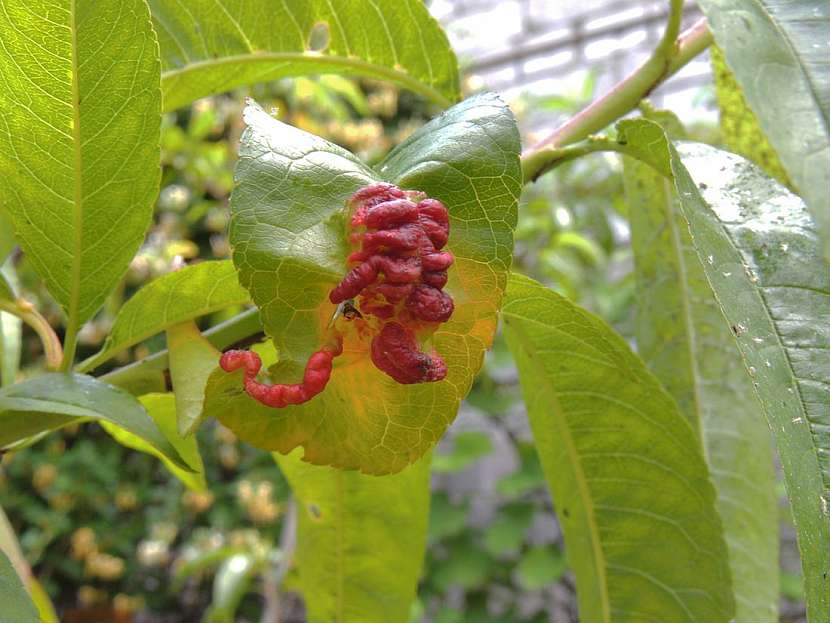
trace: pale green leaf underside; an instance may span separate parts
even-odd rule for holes
[[[149,0],[162,51],[164,110],[180,108],[198,98],[229,90],[237,86],[295,75],[327,73],[360,75],[395,82],[442,105],[458,99],[459,89],[457,61],[444,33],[420,0],[285,0],[281,2],[262,0],[190,0],[186,3],[169,0]],[[323,51],[312,50],[312,37],[328,32],[328,45]]]
[[[125,392],[88,376],[77,374],[50,373],[42,375],[0,390],[0,448],[46,431],[56,430],[70,424],[94,420],[107,421],[141,438],[175,464],[186,470],[190,469],[137,400]]]
[[[205,480],[203,463],[195,437],[183,438],[178,434],[177,425],[176,399],[172,393],[153,393],[140,396],[139,401],[164,436],[176,450],[189,467],[186,471],[172,462],[162,453],[143,439],[117,426],[105,421],[100,422],[104,428],[120,445],[158,457],[171,473],[189,488],[198,491],[204,491],[208,488]]]
[[[90,318],[123,274],[142,241],[151,218],[159,181],[160,79],[158,48],[146,4],[141,0],[118,0],[103,3],[92,0],[4,0],[0,20],[0,169],[0,206],[12,216],[18,241],[56,299],[68,314],[72,328]]]
[[[700,4],[707,16],[715,37],[763,129],[810,209],[823,242],[825,258],[830,258],[830,158],[830,48],[830,4],[825,0],[746,0],[742,2],[731,0],[701,0]]]
[[[567,555],[577,580],[581,621],[588,623],[635,623],[652,622],[727,623],[734,613],[725,543],[715,505],[715,496],[696,434],[670,397],[623,340],[599,319],[527,277],[511,275],[502,317],[509,346],[516,360],[535,441],[565,536]]]
[[[119,352],[165,330],[171,326],[200,317],[231,306],[250,303],[250,295],[239,285],[233,264],[230,260],[202,262],[185,267],[178,271],[159,277],[143,287],[123,305],[118,314],[108,337],[101,351],[80,365],[79,370],[90,371]]]
[[[392,152],[378,175],[340,147],[275,120],[255,105],[248,106],[232,204],[231,240],[240,279],[262,311],[263,325],[279,351],[280,366],[273,376],[278,382],[297,382],[308,357],[318,346],[336,308],[328,302],[328,293],[346,272],[345,259],[348,252],[345,201],[360,187],[382,178],[440,199],[447,205],[451,218],[451,236],[447,247],[456,255],[447,290],[455,298],[454,316],[435,333],[433,343],[449,365],[448,379],[435,383],[402,386],[373,367],[368,352],[372,335],[350,330],[327,389],[308,404],[277,410],[261,406],[242,393],[240,376],[216,372],[208,383],[206,409],[252,444],[285,453],[302,444],[307,461],[376,473],[397,472],[431,448],[455,416],[460,400],[465,396],[491,342],[511,256],[517,201],[521,186],[518,133],[510,110],[493,94],[469,99],[439,116]]]
[[[671,159],[683,211],[690,225],[696,250],[722,310],[737,337],[737,342],[777,443],[798,534],[806,587],[808,611],[812,620],[822,621],[830,618],[830,516],[830,362],[830,272],[823,263],[819,241],[804,202],[738,156],[696,143],[678,146],[679,156]]]
[[[40,620],[36,609],[10,561],[0,549],[0,603],[2,603],[3,623],[36,623]]]
[[[166,333],[169,356],[170,377],[175,394],[177,429],[181,435],[189,435],[197,429],[202,420],[203,405],[206,384],[210,374],[215,369],[221,354],[201,333],[193,321],[187,322],[169,327]]]
[[[379,477],[308,464],[301,460],[301,450],[288,455],[274,455],[289,482],[296,500],[298,519],[297,549],[295,553],[300,589],[304,593],[309,623],[407,623],[420,575],[426,542],[429,505],[429,453],[398,474]]]
[[[625,184],[630,216],[637,281],[637,347],[640,356],[677,402],[682,412],[704,440],[711,476],[717,492],[716,507],[723,521],[736,604],[736,623],[776,623],[779,593],[778,564],[778,508],[768,428],[732,336],[712,293],[690,239],[688,229],[677,201],[672,182],[641,161],[625,158]],[[621,128],[619,140],[632,140]]]

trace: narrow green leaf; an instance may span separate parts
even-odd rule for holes
[[[55,430],[73,423],[95,420],[110,422],[141,438],[178,466],[186,470],[190,469],[177,451],[164,436],[139,402],[127,393],[88,376],[77,374],[50,373],[42,375],[0,390],[0,448],[42,432]]]
[[[830,386],[826,383],[830,376],[830,334],[826,320],[830,315],[830,273],[823,264],[818,236],[803,201],[739,156],[694,143],[680,145],[676,151],[660,137],[660,130],[645,120],[619,124],[627,130],[629,143],[641,140],[652,145],[651,157],[670,163],[681,208],[690,228],[694,247],[719,306],[728,323],[776,441],[799,540],[810,620],[823,621],[830,617],[830,472]]]
[[[195,431],[202,420],[202,410],[205,388],[210,373],[216,368],[221,354],[201,333],[195,323],[189,321],[167,328],[167,339],[171,380],[175,394],[175,406],[178,432],[182,435],[188,435]]]
[[[830,259],[830,155],[830,64],[826,61],[830,53],[830,4],[825,0],[782,1],[778,0],[701,0],[700,5],[707,16],[714,35],[763,130],[781,159],[791,179],[804,198],[815,220],[823,245],[825,259]]]
[[[22,321],[17,315],[4,311],[0,311],[0,388],[14,383],[20,366],[22,347]],[[0,257],[0,308],[5,304],[12,306],[16,298],[16,289],[12,283],[16,278],[13,266],[10,261],[3,262]]]
[[[114,356],[119,352],[173,326],[234,305],[242,305],[250,302],[250,295],[239,285],[233,264],[228,260],[203,262],[185,267],[178,271],[159,277],[143,287],[123,305],[118,314],[106,342],[100,352],[79,365],[79,371],[88,372]]]
[[[190,489],[197,491],[207,491],[203,464],[196,437],[183,438],[179,435],[177,427],[177,403],[172,393],[151,393],[139,397],[140,402],[166,439],[175,449],[187,465],[187,469],[182,468],[145,440],[121,427],[105,421],[101,422],[102,427],[121,445],[159,458],[170,472]]]
[[[186,4],[169,0],[149,0],[162,51],[164,110],[173,110],[201,97],[229,90],[237,86],[289,76],[326,73],[359,75],[394,82],[442,105],[459,99],[459,84],[457,62],[445,34],[420,0],[352,0],[346,3],[327,0],[286,0],[276,3],[265,0],[191,0]]]
[[[251,444],[284,453],[304,445],[306,461],[378,474],[398,471],[424,454],[437,441],[456,414],[460,400],[467,394],[493,336],[511,258],[512,236],[521,184],[518,132],[511,112],[495,95],[488,94],[465,101],[433,120],[393,151],[376,174],[353,155],[327,141],[277,121],[253,104],[248,106],[232,206],[230,237],[241,281],[262,311],[263,325],[279,351],[280,365],[271,374],[277,382],[297,382],[308,357],[317,349],[335,311],[327,295],[347,271],[345,259],[349,252],[345,202],[358,188],[382,178],[406,188],[421,190],[445,203],[452,219],[448,247],[455,255],[447,289],[456,302],[454,316],[433,335],[433,344],[448,364],[448,378],[438,383],[400,385],[375,368],[368,353],[372,336],[369,332],[348,331],[343,355],[337,358],[331,380],[324,393],[303,405],[276,410],[261,405],[243,393],[240,374],[228,375],[219,370],[210,378],[206,392],[206,410]]]
[[[718,47],[714,45],[709,49],[715,82],[721,132],[724,143],[729,150],[743,156],[756,163],[770,175],[786,185],[790,185],[789,178],[774,149],[758,124],[758,120],[746,101],[741,88],[727,65],[722,53]]]
[[[681,410],[704,443],[706,458],[718,496],[716,506],[723,522],[736,601],[736,623],[772,623],[778,621],[778,509],[769,433],[746,371],[695,252],[671,181],[640,161],[625,158],[625,176],[637,280],[637,347],[641,357],[677,402]],[[623,125],[618,138],[629,140]]]
[[[159,181],[160,67],[158,48],[146,3],[142,0],[118,0],[103,3],[92,0],[4,0],[0,23],[0,108],[4,115],[0,130],[0,206],[11,215],[19,242],[50,291],[67,313],[69,336],[98,309],[123,274],[142,241],[150,221]]]
[[[35,607],[6,555],[0,550],[0,603],[2,603],[2,623],[38,623],[40,619]]]
[[[214,578],[212,602],[206,618],[206,623],[234,623],[236,612],[246,592],[250,589],[253,577],[263,567],[254,554],[245,552],[235,554],[222,562]]]
[[[298,450],[289,455],[274,455],[287,478],[297,501],[298,527],[295,561],[310,623],[407,623],[421,570],[426,542],[429,501],[429,454],[398,474],[377,477],[308,464],[300,459],[302,452]]]
[[[696,434],[670,397],[623,340],[599,319],[528,278],[512,274],[503,311],[505,333],[517,363],[536,445],[564,532],[568,559],[576,575],[581,621],[611,623],[654,621],[727,623],[734,615],[726,547],[715,505],[715,494]]]

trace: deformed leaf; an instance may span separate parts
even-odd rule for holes
[[[352,0],[347,3],[324,0],[286,0],[279,2],[264,0],[190,0],[186,3],[169,0],[149,0],[162,51],[164,104],[165,111],[179,108],[199,98],[229,90],[240,85],[269,81],[287,76],[328,73],[362,76],[395,82],[442,105],[458,99],[459,85],[457,62],[446,36],[421,0]]]
[[[406,623],[415,596],[425,551],[429,505],[429,454],[397,474],[378,477],[309,464],[301,460],[301,450],[288,455],[274,455],[280,468],[287,478],[297,502],[298,525],[296,559],[300,588],[305,595],[309,623]]]
[[[734,613],[726,547],[715,503],[715,495],[697,436],[672,399],[619,335],[597,318],[527,277],[511,275],[502,316],[509,346],[516,360],[536,445],[564,533],[568,559],[576,577],[581,621],[636,623],[644,621],[705,621],[709,623],[728,623]]]
[[[823,245],[825,259],[830,259],[830,155],[830,65],[827,61],[829,53],[830,4],[825,0],[801,0],[794,2],[775,0],[700,0],[700,5],[707,17],[716,40],[758,120],[761,128],[772,144],[785,167],[790,178],[810,209]]]
[[[56,430],[73,423],[95,420],[109,422],[141,438],[172,462],[183,469],[192,471],[176,450],[165,437],[138,401],[125,392],[88,376],[77,374],[50,373],[4,388],[0,392],[0,448],[43,432]]]
[[[51,293],[67,313],[70,335],[97,310],[123,274],[142,241],[150,223],[159,181],[160,67],[158,48],[147,5],[143,0],[117,0],[102,3],[91,0],[4,0],[0,20],[0,101],[4,121],[0,126],[0,207],[12,217],[18,241]]]
[[[161,432],[188,465],[187,469],[183,469],[169,459],[152,445],[140,437],[120,427],[105,421],[101,422],[102,427],[120,444],[132,449],[152,455],[160,459],[171,473],[188,487],[196,491],[204,491],[208,488],[205,480],[203,463],[196,438],[192,437],[185,439],[179,435],[177,427],[177,403],[172,393],[151,393],[139,397],[140,402]]]
[[[434,345],[448,363],[449,373],[443,382],[402,386],[375,368],[368,353],[371,335],[346,334],[344,354],[336,359],[331,381],[324,392],[304,405],[275,410],[255,402],[243,393],[241,376],[215,372],[207,384],[205,408],[246,441],[263,448],[286,453],[299,445],[305,448],[304,460],[377,474],[399,471],[432,447],[455,416],[460,400],[465,396],[491,342],[512,252],[512,237],[521,182],[518,133],[510,110],[494,95],[470,98],[432,121],[394,150],[375,173],[350,153],[322,139],[278,122],[252,103],[244,112],[248,127],[243,136],[232,207],[230,237],[241,282],[261,309],[264,328],[275,344],[281,361],[272,376],[277,382],[297,382],[308,357],[315,351],[335,311],[327,294],[346,272],[345,258],[348,253],[345,202],[358,188],[381,178],[406,188],[421,190],[445,203],[451,216],[451,237],[447,246],[455,255],[447,289],[455,301],[455,313],[433,336]]]
[[[101,351],[78,366],[81,371],[90,371],[123,350],[173,326],[234,305],[242,305],[250,302],[250,295],[239,285],[233,264],[229,260],[219,261],[207,261],[185,267],[178,271],[159,277],[143,287],[123,305],[118,314],[108,337]]]
[[[778,620],[778,507],[768,428],[737,349],[694,250],[672,181],[642,162],[625,158],[625,176],[637,280],[637,346],[639,354],[677,402],[681,410],[704,443],[706,458],[717,493],[716,507],[723,522],[736,601],[736,623],[772,623]],[[641,122],[626,122],[620,126],[619,139],[630,143],[627,127]],[[666,151],[667,146],[659,128],[647,126],[654,131]],[[643,143],[654,146],[654,142],[643,137]]]

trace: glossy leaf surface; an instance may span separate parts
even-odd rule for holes
[[[96,420],[109,422],[141,438],[172,462],[186,470],[190,469],[137,400],[125,392],[88,376],[77,374],[50,373],[42,375],[0,390],[0,447],[10,444],[43,432],[55,430],[73,423]]]
[[[162,78],[165,111],[179,108],[199,98],[229,90],[240,85],[269,81],[286,76],[327,73],[358,75],[395,82],[442,105],[458,99],[459,90],[457,61],[444,33],[420,0],[355,0],[332,2],[328,0],[285,0],[277,3],[264,0],[190,0],[187,4],[170,0],[150,0],[156,30],[159,34],[164,72]]]
[[[5,0],[0,18],[0,101],[4,121],[0,126],[0,204],[12,217],[19,244],[68,316],[71,330],[91,317],[123,274],[139,246],[150,223],[159,180],[160,68],[157,43],[146,4],[141,0],[118,0],[102,3],[91,0]]]
[[[286,476],[297,501],[298,525],[296,559],[301,591],[305,594],[309,623],[406,623],[409,619],[410,606],[415,595],[423,561],[429,510],[429,454],[397,474],[379,477],[307,464],[301,460],[301,450],[287,456],[275,455],[280,468]]]
[[[781,159],[792,181],[805,199],[816,223],[823,245],[825,259],[830,260],[830,156],[830,64],[826,61],[830,53],[830,5],[824,0],[748,0],[741,2],[730,0],[701,0],[700,5],[707,16],[713,33],[762,128]]]
[[[637,281],[637,346],[639,355],[676,400],[682,412],[704,443],[706,458],[717,493],[716,508],[723,522],[736,604],[736,623],[776,623],[779,594],[778,565],[778,508],[768,428],[732,336],[716,302],[692,243],[672,182],[641,161],[625,159],[625,185],[629,208]],[[630,140],[626,131],[620,129],[620,140]]]
[[[599,319],[529,278],[512,274],[502,315],[508,342],[516,360],[535,441],[565,537],[568,559],[576,576],[581,620],[587,623],[639,623],[643,621],[675,621],[727,623],[734,614],[726,549],[720,520],[715,509],[715,497],[697,435],[669,395],[620,336]]]
[[[368,352],[372,335],[346,327],[345,353],[337,359],[327,390],[306,404],[277,410],[260,405],[243,393],[240,373],[227,375],[218,369],[208,382],[206,409],[251,444],[285,453],[302,444],[308,461],[380,474],[402,470],[432,447],[455,416],[460,400],[465,396],[491,342],[511,256],[512,237],[521,178],[518,159],[519,139],[511,112],[495,95],[482,95],[466,101],[438,117],[395,149],[375,173],[342,148],[275,120],[252,103],[245,111],[246,122],[232,203],[231,241],[240,279],[262,311],[263,324],[281,357],[271,377],[277,382],[296,382],[309,355],[317,349],[335,311],[327,294],[346,272],[345,258],[348,253],[345,201],[358,189],[382,177],[405,188],[421,190],[445,203],[450,213],[451,231],[448,247],[455,255],[447,289],[455,301],[455,313],[433,336],[433,345],[448,363],[449,374],[443,382],[401,386],[372,365]]]

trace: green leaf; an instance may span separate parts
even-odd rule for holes
[[[721,131],[724,143],[728,149],[745,157],[756,163],[770,175],[786,185],[790,185],[789,178],[774,149],[758,124],[758,120],[747,103],[742,90],[726,63],[723,54],[717,46],[713,45],[710,49],[710,55],[715,82]]]
[[[525,533],[531,527],[535,511],[534,505],[519,503],[510,505],[499,511],[497,516],[488,526],[485,535],[485,545],[488,551],[496,555],[512,554],[518,552],[525,540]]]
[[[249,590],[254,577],[262,568],[262,562],[252,553],[237,553],[222,562],[214,578],[213,591],[213,599],[206,619],[207,623],[234,623],[236,612],[245,594]]]
[[[724,525],[736,602],[736,623],[770,623],[778,621],[778,513],[769,432],[745,369],[694,249],[671,181],[643,163],[627,158],[625,162],[625,184],[628,201],[637,279],[637,347],[642,358],[672,396],[705,445],[707,461],[718,496],[716,506]],[[619,129],[619,140],[646,145],[658,145],[663,133],[655,125],[646,126],[658,134],[653,136],[640,132],[629,133],[628,128],[641,128],[641,122],[623,122]]]
[[[728,623],[734,613],[726,547],[715,505],[715,495],[696,434],[671,398],[620,336],[599,319],[527,277],[511,275],[503,315],[506,338],[515,357],[536,444],[564,533],[569,562],[576,576],[581,620],[586,622],[697,621]]]
[[[566,558],[554,547],[549,546],[545,547],[534,547],[524,553],[517,567],[517,574],[520,585],[526,590],[530,591],[539,589],[557,582],[564,574],[568,567]]]
[[[308,464],[300,460],[300,450],[288,455],[274,455],[289,482],[297,501],[298,527],[296,557],[300,587],[305,596],[309,623],[407,623],[419,579],[426,542],[429,499],[429,454],[397,474],[377,477]]]
[[[798,535],[810,621],[830,620],[830,492],[830,384],[830,359],[826,356],[830,346],[830,272],[822,262],[819,240],[804,203],[740,157],[702,145],[691,144],[678,147],[680,158],[672,154],[672,165],[683,210],[692,230],[695,247],[722,310],[737,339],[737,343],[776,441]]]
[[[144,0],[119,0],[103,3],[87,0],[4,0],[0,24],[0,106],[4,115],[0,130],[0,207],[11,215],[20,245],[68,316],[69,340],[80,325],[92,316],[124,273],[149,227],[159,182],[160,64],[149,12]]]
[[[483,431],[463,431],[454,436],[452,440],[452,450],[445,454],[435,454],[433,458],[432,471],[436,473],[458,472],[469,467],[479,459],[491,453],[493,449],[490,437]]]
[[[423,127],[389,155],[377,174],[339,147],[275,120],[252,103],[244,112],[248,127],[243,136],[232,207],[230,236],[241,281],[262,311],[263,324],[281,356],[274,378],[280,382],[297,382],[308,357],[317,349],[335,310],[327,295],[346,272],[345,258],[348,253],[345,202],[357,189],[382,177],[405,188],[422,190],[447,204],[452,224],[448,248],[456,255],[447,290],[456,302],[454,316],[435,333],[432,342],[449,366],[447,379],[439,383],[400,385],[375,368],[369,357],[370,334],[347,333],[344,354],[338,358],[327,390],[307,404],[277,410],[265,407],[243,394],[240,374],[228,375],[219,370],[208,381],[205,408],[244,440],[259,447],[286,453],[301,444],[307,461],[378,474],[399,471],[431,448],[455,416],[460,400],[467,394],[493,336],[510,260],[518,197],[521,187],[518,133],[510,110],[494,95],[482,95],[463,102]]]
[[[113,357],[119,352],[177,324],[197,318],[234,305],[242,305],[250,302],[250,296],[238,283],[234,266],[229,260],[219,261],[207,261],[185,267],[178,271],[159,277],[143,287],[123,305],[118,314],[108,337],[101,351],[78,366],[79,371],[89,371]]]
[[[221,354],[201,333],[195,323],[190,321],[167,328],[167,338],[171,379],[175,394],[177,426],[179,433],[184,436],[193,433],[202,421],[202,410],[205,388],[209,375],[217,366]]]
[[[177,401],[172,393],[151,393],[139,397],[140,402],[166,439],[188,466],[184,470],[152,445],[140,437],[118,426],[102,421],[101,425],[117,442],[124,446],[159,458],[170,472],[190,489],[197,491],[206,491],[207,487],[204,474],[204,468],[196,437],[182,438],[177,431]]]
[[[459,84],[457,62],[445,34],[420,0],[352,0],[347,3],[324,0],[287,0],[275,3],[262,0],[190,0],[186,4],[169,0],[149,0],[162,51],[164,110],[174,110],[202,97],[226,91],[242,85],[290,76],[327,73],[361,76],[394,82],[442,105],[459,98]]]
[[[42,375],[0,390],[0,448],[45,431],[52,431],[71,424],[93,420],[109,422],[141,438],[179,467],[190,470],[187,464],[162,433],[137,400],[125,392],[88,376],[77,374],[51,373]]]
[[[2,208],[2,204],[0,204],[0,264],[3,264],[17,243],[15,238],[13,224],[10,218]]]
[[[778,0],[701,0],[700,5],[707,17],[716,40],[758,120],[761,128],[772,144],[795,185],[801,193],[810,209],[822,239],[825,259],[830,259],[830,176],[826,175],[830,167],[830,74],[828,32],[830,28],[830,5],[824,0],[800,0],[796,2],[782,2]]]
[[[0,601],[3,605],[3,623],[37,623],[40,619],[35,607],[6,555],[0,550]]]

